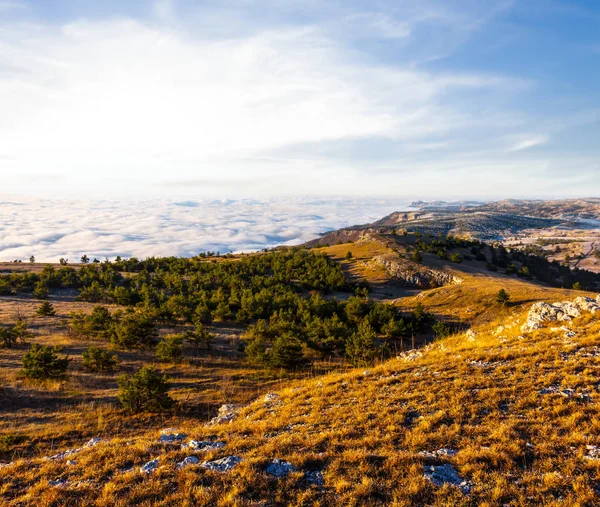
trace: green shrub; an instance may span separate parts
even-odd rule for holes
[[[180,362],[183,357],[183,350],[182,345],[183,339],[183,335],[168,335],[157,344],[155,353],[157,361],[164,362]]]
[[[11,348],[17,344],[17,338],[12,328],[0,328],[0,346],[6,348]]]
[[[82,362],[85,369],[96,372],[111,372],[115,370],[119,362],[118,356],[100,348],[96,347],[89,347],[82,355]]]
[[[432,329],[434,333],[436,338],[444,338],[450,335],[451,333],[451,329],[449,325],[441,321],[438,321],[433,324]]]
[[[351,364],[356,367],[362,367],[372,365],[377,354],[375,343],[376,336],[375,332],[368,322],[364,321],[360,323],[357,331],[351,336],[346,345],[346,354]]]
[[[159,412],[167,410],[172,407],[174,401],[168,394],[169,387],[167,377],[158,373],[150,366],[144,366],[132,375],[124,375],[119,377],[117,381],[119,388],[119,392],[118,397],[123,407],[130,413],[137,413],[145,411],[152,412]]]
[[[82,312],[72,313],[69,325],[71,331],[78,335],[93,339],[106,339],[111,336],[114,320],[109,310],[102,306],[95,306],[89,316]]]
[[[198,321],[195,327],[195,331],[187,331],[184,335],[184,339],[189,342],[195,345],[197,348],[202,347],[208,349],[212,348],[214,340],[214,335],[208,331],[204,325]]]
[[[459,253],[452,253],[449,258],[450,261],[454,263],[462,263],[463,261],[463,259]]]
[[[510,295],[505,289],[501,289],[498,293],[496,297],[497,302],[503,305],[507,305],[510,299]]]
[[[23,371],[26,377],[40,380],[64,377],[70,360],[68,357],[59,358],[57,354],[60,350],[58,347],[52,348],[46,346],[41,346],[37,344],[33,344],[28,352],[24,356],[22,360],[23,367]]]
[[[53,305],[48,301],[44,301],[36,311],[37,315],[44,317],[51,316],[55,316],[56,312]]]
[[[125,315],[119,322],[114,325],[111,342],[118,347],[129,350],[139,348],[144,348],[152,346],[156,344],[158,337],[158,331],[154,322],[150,315],[143,313]]]
[[[293,369],[303,366],[308,362],[304,354],[302,344],[297,338],[290,333],[284,333],[277,338],[270,349],[268,359],[268,363],[271,367],[276,368]]]

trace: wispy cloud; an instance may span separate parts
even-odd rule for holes
[[[549,139],[547,135],[533,135],[529,136],[526,136],[517,141],[516,143],[511,146],[510,151],[519,151],[524,150],[538,146],[548,143]]]

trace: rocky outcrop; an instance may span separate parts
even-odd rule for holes
[[[600,295],[595,299],[583,297],[578,297],[572,301],[559,302],[550,304],[543,302],[535,303],[531,308],[528,314],[526,323],[522,327],[522,332],[530,332],[542,328],[542,324],[553,322],[567,322],[575,318],[582,316],[586,312],[594,314],[600,311]]]
[[[461,278],[443,271],[436,270],[420,266],[418,270],[411,265],[407,266],[384,256],[376,256],[367,263],[373,268],[383,267],[389,276],[399,281],[407,287],[422,288],[438,287],[446,285],[459,284],[463,282]]]

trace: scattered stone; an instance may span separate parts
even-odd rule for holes
[[[178,433],[174,428],[169,428],[161,431],[161,434],[159,438],[159,442],[165,444],[175,444],[181,442],[187,438],[187,434]]]
[[[600,447],[593,445],[587,445],[586,447],[588,452],[587,453],[585,457],[586,458],[592,460],[600,460]]]
[[[446,484],[450,484],[460,489],[465,494],[469,494],[472,488],[472,483],[461,478],[456,469],[451,464],[443,464],[445,465],[433,466],[423,466],[424,473],[424,477],[436,486],[440,487]]]
[[[65,479],[58,479],[56,480],[50,480],[48,481],[48,485],[52,487],[64,487],[68,485],[68,481]]]
[[[206,452],[216,450],[223,448],[226,444],[222,441],[202,441],[192,440],[188,443],[182,445],[182,449],[189,449]]]
[[[448,458],[456,456],[458,452],[457,450],[446,448],[442,448],[434,451],[424,451],[418,452],[419,456],[424,457],[430,459],[436,459],[444,457]]]
[[[468,341],[473,342],[474,342],[476,338],[476,334],[473,330],[469,329],[466,333],[466,337]]]
[[[568,388],[562,388],[557,385],[553,385],[546,388],[542,388],[539,392],[540,394],[545,395],[549,394],[560,395],[566,398],[578,398],[584,401],[588,402],[592,400],[588,393],[577,393],[574,389]]]
[[[397,359],[401,359],[405,361],[414,361],[419,358],[422,357],[423,353],[421,351],[417,350],[409,350],[409,351],[401,353],[401,354],[397,356]]]
[[[274,392],[271,392],[266,394],[264,398],[264,402],[265,406],[279,404],[281,403],[281,398],[279,394]]]
[[[368,376],[372,375],[372,371],[370,370],[364,370],[362,373],[363,376]]]
[[[66,465],[73,466],[77,464],[77,461],[75,460],[68,460]]]
[[[266,473],[273,476],[277,478],[282,478],[286,477],[290,473],[296,471],[296,468],[289,462],[277,459],[274,459],[265,470]]]
[[[204,461],[201,466],[206,469],[212,471],[220,472],[222,473],[230,470],[240,463],[242,459],[236,456],[228,456],[217,460],[209,461]]]
[[[324,479],[322,471],[318,470],[309,470],[304,473],[304,481],[311,485],[320,486],[324,486]]]
[[[191,465],[195,465],[199,463],[200,460],[195,456],[189,456],[184,459],[184,460],[180,462],[176,465],[178,469],[181,469]]]
[[[224,404],[219,408],[218,415],[209,421],[208,425],[215,425],[219,424],[228,423],[234,419],[237,414],[240,407],[239,405],[229,404]]]
[[[89,448],[94,447],[100,443],[103,439],[95,437],[91,439],[87,442],[81,447],[67,450],[46,458],[53,461],[61,460],[72,455],[80,452],[85,449]]]
[[[141,467],[140,468],[140,472],[142,473],[149,474],[155,471],[158,467],[158,459],[154,459],[146,463]]]

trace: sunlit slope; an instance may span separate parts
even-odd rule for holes
[[[0,469],[1,492],[7,505],[304,505],[562,505],[597,505],[600,480],[600,450],[600,431],[598,377],[600,366],[600,315],[587,313],[567,324],[575,334],[568,339],[558,323],[526,335],[521,330],[527,311],[514,309],[502,320],[478,326],[475,335],[459,334],[438,342],[419,352],[391,361],[370,370],[331,375],[302,382],[241,409],[230,423],[212,425],[192,424],[177,429],[188,436],[171,447],[160,443],[156,431],[126,440],[110,439],[110,433],[103,435],[106,441],[66,459],[21,461]],[[205,452],[180,448],[192,438],[199,441],[224,443]],[[223,472],[206,469],[201,463],[227,457],[231,468]],[[148,474],[140,472],[140,467],[157,458],[156,469]],[[459,482],[454,485],[440,480],[440,476],[451,471]],[[196,456],[200,463],[176,468],[188,456]]]

